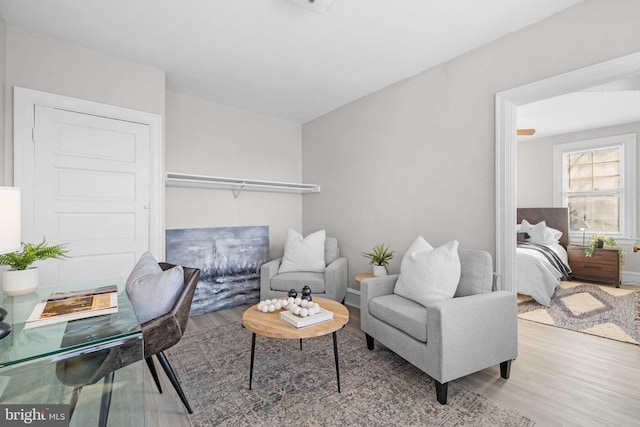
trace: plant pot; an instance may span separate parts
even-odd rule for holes
[[[37,267],[32,267],[25,270],[6,270],[2,272],[2,277],[3,291],[6,295],[13,296],[25,295],[33,292],[39,287],[39,279]]]
[[[385,276],[387,275],[387,271],[385,267],[386,266],[373,265],[373,275],[377,277],[381,276]]]
[[[603,248],[604,244],[604,242],[600,240],[595,243],[595,247],[598,248]]]

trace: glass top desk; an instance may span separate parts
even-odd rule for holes
[[[71,425],[84,426],[98,425],[98,415],[101,409],[103,392],[102,379],[110,372],[114,372],[114,389],[108,414],[109,425],[126,426],[144,426],[143,377],[143,364],[137,362],[143,360],[142,332],[121,279],[117,278],[69,284],[41,287],[33,294],[11,297],[0,292],[0,304],[8,313],[6,321],[12,324],[13,331],[0,342],[0,404],[40,405],[45,404],[72,404],[75,409],[71,418]],[[118,287],[118,313],[36,327],[24,331],[24,324],[35,306],[53,292],[88,289],[115,283]]]

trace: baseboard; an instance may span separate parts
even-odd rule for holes
[[[356,289],[348,288],[347,289],[347,294],[345,298],[345,305],[351,306],[353,307],[360,308],[360,291]]]
[[[623,271],[621,274],[621,282],[626,285],[631,285],[640,286],[640,273],[636,272]]]

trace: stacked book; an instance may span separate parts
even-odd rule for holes
[[[309,316],[303,317],[295,314],[288,310],[280,311],[280,319],[296,328],[300,328],[313,325],[331,320],[333,319],[333,312],[320,308],[319,312]]]

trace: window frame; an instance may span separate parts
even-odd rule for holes
[[[621,198],[620,215],[620,233],[605,233],[609,236],[614,238],[620,244],[631,244],[635,241],[637,228],[637,219],[636,164],[637,160],[636,153],[636,134],[632,133],[578,141],[553,145],[553,164],[554,206],[568,206],[568,198],[565,186],[567,178],[567,170],[565,160],[565,154],[569,152],[587,151],[608,148],[619,147],[621,151],[620,166],[620,194]],[[571,243],[582,243],[584,233],[577,231],[572,231],[569,237]],[[593,234],[587,230],[585,234],[588,239]]]

